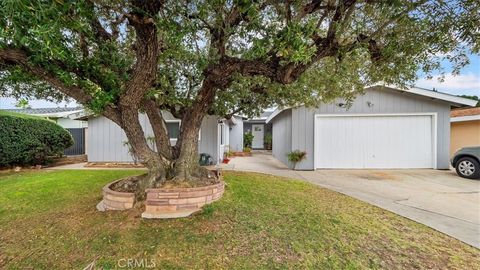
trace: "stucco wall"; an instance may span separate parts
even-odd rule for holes
[[[272,123],[272,156],[279,160],[285,164],[290,164],[287,158],[287,154],[292,151],[292,110],[285,110],[275,117]]]
[[[344,100],[337,100],[329,104],[323,104],[316,108],[297,107],[291,110],[291,128],[292,132],[291,143],[291,150],[297,150],[307,151],[307,158],[297,165],[297,169],[304,170],[314,170],[314,114],[350,114],[354,113],[365,114],[398,113],[413,113],[417,112],[428,113],[437,113],[437,167],[440,169],[449,169],[450,129],[450,106],[448,103],[412,94],[399,92],[382,88],[368,89],[364,95],[359,95],[350,108],[342,108],[336,105]],[[275,150],[279,143],[287,143],[288,137],[278,142],[278,137],[274,135],[277,139],[277,143],[272,144]],[[368,106],[367,102],[373,103],[373,106]],[[275,126],[278,120],[274,119]]]
[[[128,153],[128,147],[123,144],[127,141],[125,133],[117,124],[104,117],[97,117],[89,119],[88,123],[89,127],[87,131],[88,145],[87,144],[88,162],[133,162],[132,156]],[[207,153],[213,156],[214,160],[217,160],[218,153],[217,140],[217,119],[213,116],[206,116],[202,123],[199,145],[199,153]],[[153,132],[147,117],[142,113],[139,118],[146,137],[153,137]],[[162,114],[167,121],[176,119],[169,113]],[[176,143],[172,140],[172,144]]]
[[[451,136],[450,151],[450,155],[452,155],[459,149],[463,147],[472,146],[480,146],[480,120],[472,120],[474,121],[452,122],[451,125]]]

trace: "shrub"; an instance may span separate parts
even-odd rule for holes
[[[252,133],[250,132],[246,133],[244,133],[244,147],[249,148],[253,147],[252,146],[253,139],[254,137]]]
[[[52,121],[39,117],[32,116],[21,114],[0,111],[0,167],[8,167],[18,165],[33,165],[44,164],[51,157],[61,155],[65,149],[73,145],[73,139],[69,132]]]
[[[266,134],[264,140],[265,147],[267,150],[271,150],[272,148],[272,135],[270,134]]]
[[[287,154],[288,160],[293,163],[293,170],[295,170],[297,163],[301,161],[306,158],[306,154],[308,154],[304,151],[296,150]]]
[[[251,152],[251,148],[247,147],[246,146],[243,150],[243,152],[248,153],[250,153]]]

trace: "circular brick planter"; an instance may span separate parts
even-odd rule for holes
[[[146,189],[147,199],[145,203],[146,208],[144,213],[142,213],[142,218],[175,218],[188,216],[195,212],[199,211],[203,205],[213,202],[221,198],[224,192],[225,183],[221,180],[220,183],[208,186],[192,188],[168,188]]]
[[[102,190],[103,196],[103,200],[97,205],[97,209],[101,211],[110,210],[125,210],[133,208],[135,200],[135,193],[121,192],[114,191],[109,187],[117,182],[123,180],[121,179],[110,183],[104,186]]]
[[[220,182],[216,184],[202,187],[188,188],[158,188],[146,189],[147,198],[145,202],[145,212],[141,213],[143,218],[176,218],[189,216],[193,213],[201,210],[202,206],[213,202],[221,198],[224,192],[225,184],[222,180],[221,174],[215,170],[211,170],[219,177]],[[115,210],[125,210],[133,208],[135,201],[135,194],[126,192],[118,192],[111,189],[112,185],[123,180],[119,179],[104,186],[102,191],[103,195],[103,200],[97,206],[98,211]]]

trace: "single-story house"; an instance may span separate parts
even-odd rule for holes
[[[421,88],[400,89],[384,86],[373,86],[365,89],[365,93],[358,96],[349,107],[344,100],[337,100],[329,104],[322,104],[317,108],[309,108],[302,106],[292,108],[278,109],[267,119],[266,123],[272,123],[273,135],[273,157],[288,165],[287,153],[298,149],[307,152],[306,159],[297,164],[297,169],[302,170],[349,168],[357,169],[368,168],[424,168],[449,169],[450,133],[450,111],[452,107],[474,106],[476,101]]]
[[[80,117],[83,119],[88,119],[88,129],[87,136],[89,139],[88,150],[88,162],[134,162],[133,158],[129,150],[128,141],[124,131],[117,124],[102,116],[88,115]],[[224,158],[224,154],[230,150],[235,151],[240,151],[243,147],[243,118],[240,116],[234,116],[228,120],[214,116],[206,116],[203,121],[199,133],[199,153],[205,153],[210,155],[215,163],[221,162]],[[181,120],[175,118],[167,111],[161,113],[166,121],[171,144],[175,145],[180,130]],[[140,114],[139,118],[147,140],[154,137],[153,131],[149,122],[148,117],[144,114]],[[155,146],[153,140],[149,140],[153,150]]]
[[[252,145],[252,149],[266,149],[266,143],[267,138],[272,136],[272,126],[270,123],[266,123],[267,118],[275,111],[271,110],[269,111],[265,111],[257,117],[249,118],[251,119],[244,120],[243,125],[243,133],[252,133],[253,137]]]
[[[229,128],[229,136],[228,140],[229,140],[228,144],[229,148],[228,150],[236,152],[240,152],[243,151],[244,141],[243,135],[244,133],[244,117],[237,115],[235,115],[227,121]]]
[[[67,149],[65,149],[64,154],[69,156],[72,155],[82,155],[86,154],[87,139],[85,135],[88,127],[87,121],[83,121],[77,119],[79,115],[84,113],[84,109],[81,107],[60,107],[56,108],[36,108],[14,109],[4,109],[7,111],[37,116],[44,117],[56,122],[59,125],[66,129],[72,136],[74,140],[74,145]]]
[[[457,109],[451,111],[450,126],[451,130],[450,151],[450,155],[452,155],[459,149],[463,147],[472,146],[480,146],[480,107],[473,108],[469,108]]]

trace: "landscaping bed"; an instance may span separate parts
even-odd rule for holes
[[[99,212],[94,208],[100,199],[102,187],[116,179],[142,174],[143,170],[77,170],[53,171],[44,170],[38,171],[0,174],[0,269],[82,269],[95,259],[98,268],[110,269],[119,267],[119,261],[123,259],[142,259],[155,261],[155,269],[273,269],[363,269],[367,268],[404,269],[480,269],[480,251],[448,236],[420,224],[354,199],[304,182],[260,174],[227,172],[223,177],[227,185],[222,199],[209,205],[187,218],[163,220],[148,220],[140,218],[143,209],[115,212]]]
[[[204,205],[209,204],[221,198],[224,192],[225,183],[222,181],[222,177],[219,171],[215,170],[211,170],[209,174],[213,176],[202,182],[202,186],[186,187],[168,185],[163,187],[145,189],[146,195],[145,210],[142,214],[142,218],[175,218],[186,217],[201,210]],[[97,206],[98,211],[117,210],[128,210],[133,208],[136,201],[135,194],[140,178],[146,175],[131,176],[115,181],[104,186],[102,190],[103,198]],[[187,185],[190,183],[182,183]]]
[[[146,167],[142,164],[140,163],[134,164],[136,163],[122,162],[89,162],[83,167],[102,168],[144,168]]]

